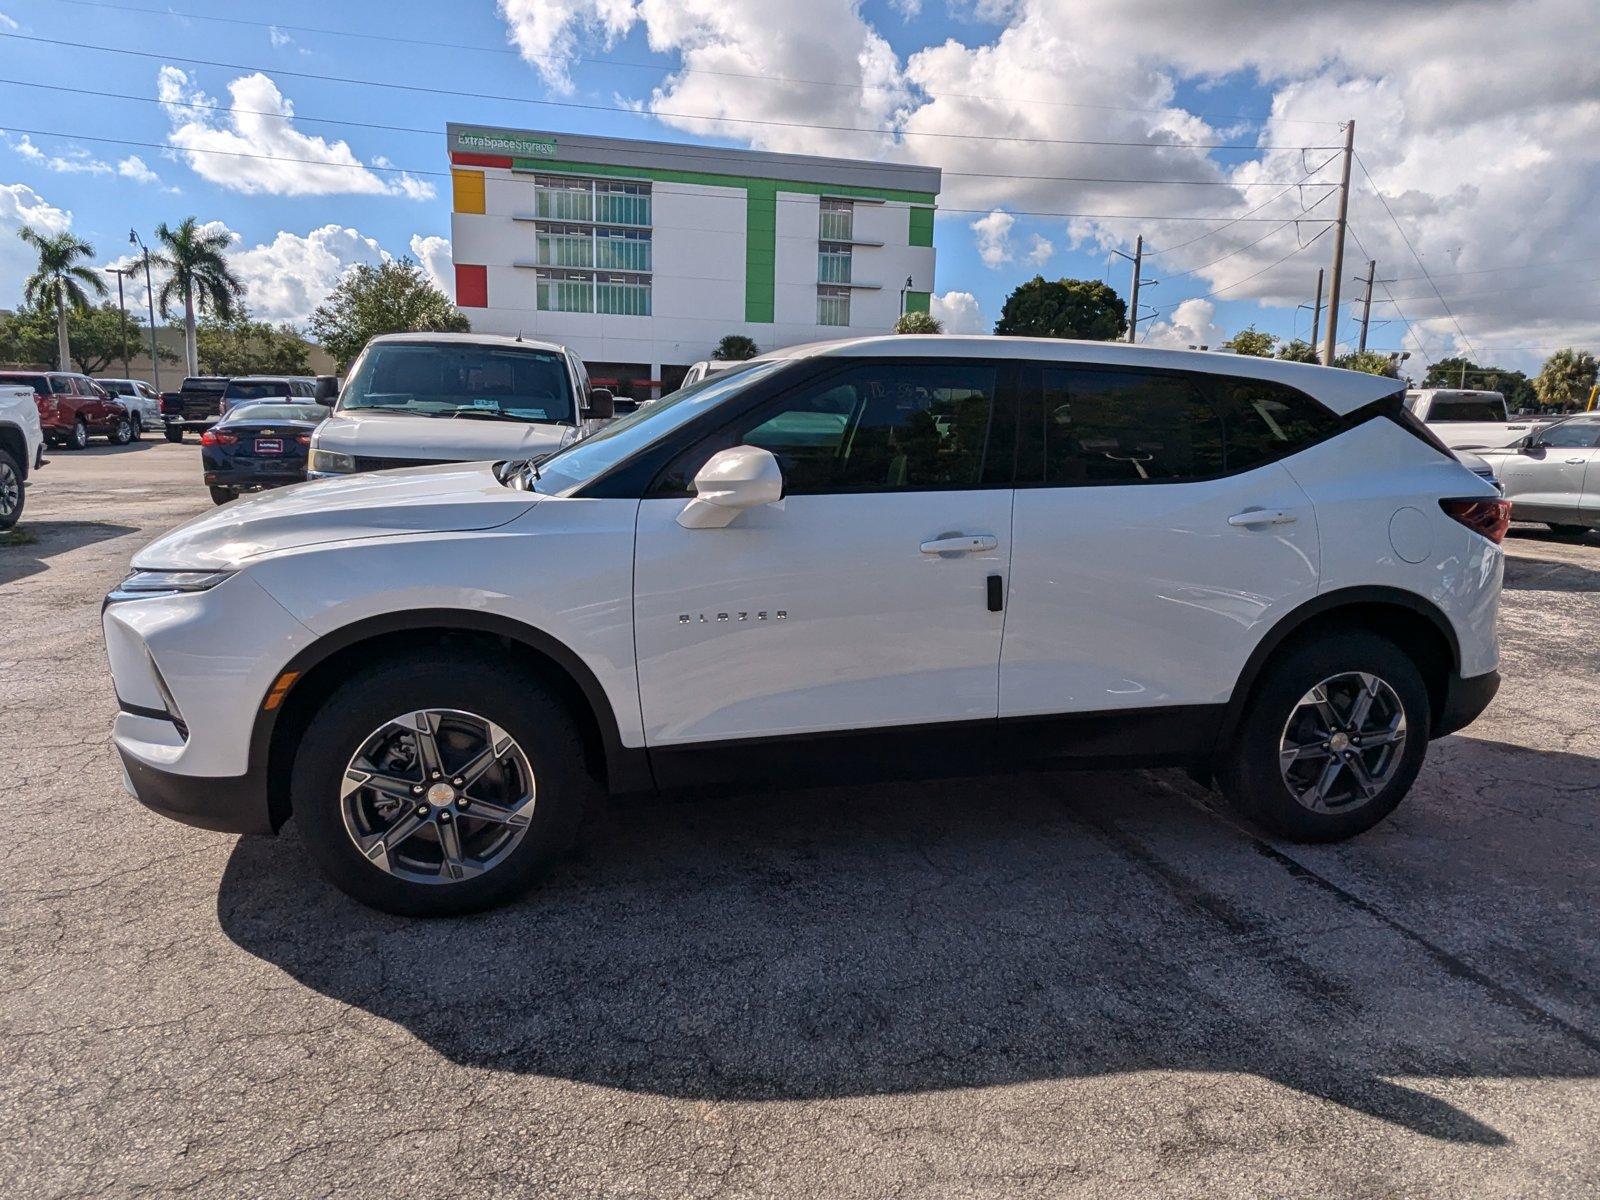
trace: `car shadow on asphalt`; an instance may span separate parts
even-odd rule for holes
[[[1267,841],[1210,806],[1218,801],[1175,773],[1090,773],[950,781],[605,808],[591,820],[576,852],[522,903],[464,920],[408,921],[365,910],[319,880],[295,834],[240,840],[219,887],[219,923],[233,942],[318,992],[396,1023],[453,1061],[676,1097],[713,1100],[797,1100],[977,1087],[1156,1070],[1251,1074],[1439,1140],[1504,1145],[1506,1136],[1436,1094],[1457,1079],[1600,1076],[1594,956],[1596,829],[1540,819],[1507,836],[1502,819],[1452,797],[1497,776],[1588,781],[1592,791],[1569,800],[1591,813],[1600,797],[1600,761],[1451,738],[1439,771],[1392,820],[1344,847],[1301,847]]]
[[[138,531],[136,526],[110,522],[86,521],[30,520],[24,510],[22,521],[7,535],[0,535],[0,585],[25,578],[45,569],[46,560],[66,552]]]
[[[1600,592],[1600,556],[1595,567],[1569,562],[1508,556],[1505,561],[1504,587],[1509,590],[1579,592]]]

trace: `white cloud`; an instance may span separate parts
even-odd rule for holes
[[[1209,300],[1195,298],[1186,300],[1177,305],[1168,319],[1151,321],[1140,336],[1141,343],[1160,347],[1179,348],[1204,345],[1216,350],[1228,335],[1214,322],[1215,306]]]
[[[1010,242],[1010,233],[1016,220],[1008,213],[997,209],[971,223],[981,261],[989,268],[996,269],[1004,264],[1012,261],[1014,256]]]
[[[901,14],[903,18],[910,19],[919,15],[922,10],[922,0],[888,0],[891,7]]]
[[[59,154],[48,154],[33,143],[28,135],[24,134],[11,144],[15,152],[26,160],[36,163],[55,173],[70,174],[112,174],[115,169],[108,163],[97,159],[89,152],[80,147],[70,146]]]
[[[425,236],[414,233],[409,242],[411,256],[420,263],[430,280],[448,296],[454,296],[455,290],[451,242],[447,238],[435,235]]]
[[[508,38],[556,91],[571,93],[572,85],[568,68],[577,51],[579,32],[599,35],[606,47],[629,30],[638,18],[637,5],[631,0],[497,0],[497,7],[508,28]]]
[[[158,76],[158,97],[166,106],[171,123],[168,142],[184,153],[189,166],[200,176],[220,186],[243,193],[291,196],[343,194],[397,195],[413,199],[430,199],[436,194],[433,184],[404,173],[377,173],[359,161],[346,142],[298,132],[293,123],[293,105],[267,75],[258,72],[234,79],[229,85],[231,101],[226,114],[201,107],[214,104],[180,69],[163,65]]]
[[[993,325],[983,315],[978,301],[972,293],[952,290],[941,295],[935,294],[931,296],[930,314],[940,321],[946,333],[957,334],[989,333]]]
[[[302,236],[281,230],[271,242],[229,252],[230,263],[246,289],[246,304],[260,320],[303,322],[327,296],[349,268],[357,264],[377,264],[390,258],[377,241],[351,228],[329,223]]]
[[[1025,259],[1030,265],[1041,266],[1055,254],[1055,245],[1040,234],[1034,233],[1031,237]]]
[[[118,174],[139,183],[160,183],[160,177],[137,155],[131,155],[117,163]]]
[[[294,38],[273,24],[268,26],[268,35],[271,46],[275,49],[282,48],[293,44]]]
[[[16,231],[25,225],[43,234],[52,235],[68,230],[72,222],[71,212],[52,205],[30,187],[22,183],[0,184],[0,306],[9,308],[20,302],[22,282],[36,267],[36,254],[16,237]]]
[[[20,29],[19,23],[4,13],[0,11],[0,28],[14,31]]]

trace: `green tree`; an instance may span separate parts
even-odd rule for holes
[[[1280,342],[1279,338],[1275,335],[1259,331],[1252,325],[1238,332],[1222,344],[1221,348],[1239,355],[1268,358],[1273,356],[1273,352]]]
[[[893,332],[897,334],[942,334],[944,330],[941,322],[928,312],[915,311],[901,314],[894,324]]]
[[[711,356],[714,360],[725,361],[744,361],[755,357],[761,352],[754,340],[744,335],[730,334],[723,337],[713,351]]]
[[[1534,406],[1539,403],[1531,381],[1524,372],[1498,367],[1482,367],[1463,357],[1450,357],[1431,363],[1420,386],[1427,388],[1464,388],[1497,391],[1504,395],[1511,410],[1516,411]]]
[[[1101,281],[1069,279],[1047,281],[1040,275],[1015,288],[1006,300],[994,333],[1007,335],[1110,341],[1122,336],[1127,324],[1127,305],[1114,290]]]
[[[1337,368],[1399,379],[1398,358],[1382,352],[1369,350],[1351,352],[1336,358],[1334,364]]]
[[[310,373],[308,344],[290,324],[275,325],[252,319],[242,304],[227,321],[213,315],[202,319],[197,330],[199,366],[205,373],[231,376],[253,374],[282,375],[302,375]]]
[[[57,348],[57,320],[53,307],[36,306],[25,303],[12,313],[6,314],[0,313],[0,363],[18,366],[35,367],[48,364],[53,366]]]
[[[467,319],[441,290],[433,285],[414,261],[408,257],[375,265],[360,264],[349,269],[325,302],[314,311],[307,324],[314,339],[338,361],[341,371],[349,366],[371,338],[384,334],[408,332],[464,332],[471,328]]]
[[[189,374],[198,374],[197,311],[228,320],[243,297],[244,287],[233,274],[223,254],[232,239],[222,230],[203,230],[195,217],[189,216],[175,230],[163,222],[157,227],[156,236],[163,249],[151,257],[171,273],[159,291],[158,302],[162,316],[171,316],[175,300],[181,298],[185,333],[186,369]]]
[[[1316,348],[1302,339],[1295,338],[1278,346],[1275,356],[1279,360],[1311,364],[1315,365],[1320,362]]]
[[[123,312],[110,301],[72,313],[69,320],[72,359],[81,373],[93,375],[100,372],[115,360],[120,362],[125,344],[130,357],[139,351],[145,325],[135,313],[128,312],[124,339]]]
[[[1592,353],[1572,348],[1557,350],[1547,359],[1533,383],[1533,387],[1542,406],[1549,409],[1562,410],[1576,409],[1586,401],[1597,380],[1597,359]]]
[[[71,359],[68,324],[69,311],[87,309],[91,296],[102,297],[108,293],[102,277],[85,263],[95,254],[92,245],[68,232],[51,235],[41,234],[28,225],[18,231],[20,239],[39,254],[37,269],[23,282],[24,303],[49,310],[56,317],[57,331],[56,367],[62,370],[70,369]]]

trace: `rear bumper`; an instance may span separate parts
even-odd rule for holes
[[[220,416],[216,415],[191,418],[173,416],[163,416],[162,420],[167,429],[180,429],[186,431],[204,431],[210,428],[220,420]]]
[[[183,775],[162,770],[147,763],[119,746],[126,787],[141,804],[162,815],[186,824],[214,831],[238,834],[271,834],[275,832],[270,816],[264,779],[250,775],[234,777],[207,777]]]
[[[305,471],[282,473],[257,472],[249,469],[230,469],[216,470],[206,469],[203,473],[203,481],[206,485],[239,488],[269,488],[289,485],[306,481]]]
[[[1500,687],[1501,677],[1497,670],[1482,675],[1465,678],[1453,676],[1448,687],[1444,703],[1434,718],[1432,736],[1436,738],[1455,732],[1469,725],[1488,707]]]

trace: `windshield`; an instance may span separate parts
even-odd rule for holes
[[[286,397],[291,394],[290,385],[285,381],[235,381],[229,382],[223,397],[229,400],[253,400]]]
[[[236,424],[281,421],[320,421],[328,415],[329,410],[325,406],[314,404],[282,404],[266,402],[259,402],[230,412],[221,424]]]
[[[573,403],[565,359],[561,352],[470,344],[385,343],[369,346],[356,365],[339,399],[339,411],[377,410],[444,418],[462,417],[556,423],[572,423]]]
[[[599,431],[538,464],[539,477],[529,481],[532,490],[553,496],[570,493],[646,446],[658,440],[787,364],[788,360],[752,362],[745,369],[713,375],[611,423]]]

